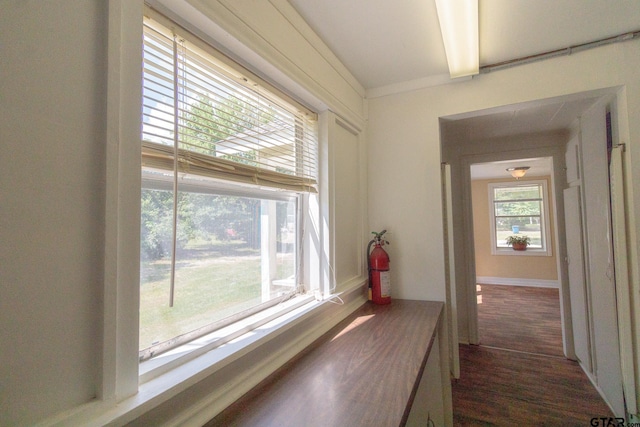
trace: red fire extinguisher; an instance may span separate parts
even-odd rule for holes
[[[387,232],[384,230],[379,233],[373,232],[375,238],[369,242],[367,250],[368,258],[369,288],[369,299],[376,304],[388,304],[391,302],[390,289],[389,257],[387,253],[382,247],[385,243],[390,244],[381,237]],[[374,245],[374,249],[370,252],[371,245]]]

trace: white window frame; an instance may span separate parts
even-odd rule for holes
[[[298,295],[285,302],[269,307],[210,333],[160,354],[161,357],[153,357],[140,363],[139,370],[140,384],[146,383],[216,348],[223,346],[231,341],[280,317],[285,321],[288,317],[300,315],[317,304],[317,295],[328,294],[327,290],[322,288],[317,272],[312,271],[307,267],[309,257],[319,256],[311,247],[310,242],[318,239],[313,235],[318,231],[306,225],[319,214],[313,212],[317,207],[317,194],[300,192],[296,193],[244,185],[215,179],[210,181],[209,188],[200,187],[197,191],[205,193],[235,195],[243,197],[251,197],[269,200],[281,200],[292,197],[297,199],[298,224],[297,279],[297,285],[303,288]],[[156,177],[152,178],[143,173],[141,188],[168,189],[172,184]],[[146,13],[151,13],[154,19],[160,19],[160,24],[167,25],[167,19],[147,9]],[[195,187],[187,185],[185,189],[193,191]],[[257,80],[257,76],[250,76]],[[184,35],[185,30],[181,30]]]
[[[223,195],[252,198],[264,201],[290,201],[294,198],[296,205],[296,220],[298,231],[298,240],[296,244],[296,284],[296,293],[294,297],[284,298],[287,303],[279,303],[273,300],[247,310],[249,313],[235,315],[230,318],[204,325],[201,329],[216,326],[216,334],[207,333],[199,335],[179,345],[169,346],[168,355],[164,352],[158,353],[163,355],[163,363],[146,363],[154,357],[149,357],[147,353],[156,351],[156,348],[146,349],[140,353],[141,362],[141,376],[145,376],[151,368],[176,359],[184,358],[184,346],[194,347],[193,341],[207,342],[209,350],[222,342],[212,345],[213,341],[200,338],[210,335],[220,338],[219,329],[233,330],[230,326],[247,318],[252,318],[252,322],[256,328],[262,324],[258,321],[264,317],[254,314],[268,310],[272,306],[279,305],[279,310],[270,310],[271,315],[266,317],[272,317],[274,313],[283,313],[312,300],[308,295],[303,295],[312,291],[311,287],[304,284],[302,280],[303,272],[300,247],[302,241],[303,219],[301,208],[307,195],[298,193],[264,190],[225,183],[217,183],[209,180],[195,183],[185,180],[179,186],[180,191],[212,195]],[[172,191],[173,178],[167,175],[147,174],[143,170],[142,177],[142,189]],[[184,335],[195,334],[195,330]],[[265,251],[264,246],[261,250],[263,256]],[[179,357],[170,356],[179,353]],[[248,323],[244,322],[245,330]],[[144,352],[146,357],[141,357]],[[177,351],[172,350],[177,347]]]
[[[548,184],[546,180],[540,179],[538,180],[520,180],[517,182],[493,182],[488,184],[488,191],[489,207],[491,254],[496,255],[519,256],[552,256],[551,231],[549,208]],[[497,243],[495,210],[494,201],[494,188],[512,188],[522,186],[530,186],[537,185],[541,186],[542,192],[541,232],[543,240],[543,248],[533,248],[529,247],[524,251],[516,251],[509,247],[498,247]]]
[[[366,275],[361,276],[363,281],[339,288],[341,304],[330,303],[336,295],[332,294],[330,277],[333,248],[333,224],[331,216],[333,175],[329,154],[328,119],[332,114],[326,109],[319,115],[320,183],[317,193],[305,194],[302,198],[301,214],[305,224],[302,237],[303,282],[315,287],[314,300],[272,320],[248,333],[243,334],[212,351],[204,351],[189,360],[178,360],[144,373],[138,358],[141,168],[140,145],[142,81],[140,77],[142,53],[143,1],[110,0],[108,4],[108,46],[106,106],[106,178],[104,291],[103,310],[104,314],[102,355],[97,373],[99,377],[95,400],[70,410],[66,410],[49,418],[45,425],[124,425],[167,402],[194,386],[214,377],[222,381],[205,393],[199,392],[202,399],[176,413],[176,418],[166,421],[174,424],[195,418],[204,423],[305,348],[363,303],[362,288]],[[180,15],[168,14],[191,29],[190,19]],[[252,366],[241,369],[236,365],[247,357]],[[295,91],[295,82],[287,79],[282,85]],[[263,347],[277,350],[264,355]],[[310,94],[313,103],[319,100]],[[154,7],[160,3],[152,0]]]

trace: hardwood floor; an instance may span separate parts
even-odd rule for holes
[[[564,356],[563,352],[559,295],[558,289],[517,286],[491,285],[477,285],[479,338],[481,345],[549,355]]]
[[[482,285],[477,294],[482,297],[482,303],[478,304],[481,345],[477,346],[460,345],[461,377],[452,383],[454,418],[454,426],[534,426],[547,425],[588,426],[592,417],[613,417],[611,411],[598,394],[578,364],[563,357],[558,295],[556,289]]]
[[[556,357],[530,354],[478,346],[460,345],[461,376],[459,380],[455,380],[452,385],[453,395],[454,425],[459,426],[588,426],[592,417],[614,417],[608,407],[600,397],[576,362]]]

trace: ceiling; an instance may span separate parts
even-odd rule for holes
[[[517,135],[523,135],[537,133],[549,133],[569,129],[576,119],[583,112],[590,108],[603,93],[599,90],[594,92],[573,97],[566,97],[508,106],[482,111],[478,111],[468,114],[444,118],[443,126],[454,126],[457,137],[469,141],[473,140],[482,141]]]
[[[565,97],[561,99],[540,101],[477,112],[467,115],[445,119],[442,125],[446,127],[454,127],[457,137],[466,141],[484,141],[518,135],[523,135],[541,133],[549,133],[569,129],[578,117],[595,103],[602,93],[597,92],[574,97]],[[536,158],[482,163],[471,166],[471,179],[509,178],[505,168],[523,166],[530,166],[527,177],[546,176],[552,175],[552,162],[550,158]]]
[[[451,83],[434,0],[289,0],[289,2],[359,81],[370,96],[375,93],[390,93],[384,89],[419,81]],[[478,0],[480,68],[596,41],[640,30],[640,0]],[[456,132],[471,135],[477,140],[567,129],[597,99],[598,93],[579,97],[542,101],[469,114],[463,117],[447,117],[448,126],[456,126]],[[504,177],[506,167],[523,165],[521,161],[509,162],[497,162],[473,166],[472,178]],[[545,175],[551,173],[551,162],[543,159],[526,159],[527,165],[533,166],[527,175]]]
[[[504,161],[473,164],[471,166],[470,175],[473,180],[480,179],[502,178],[507,179],[512,179],[510,173],[505,169],[512,167],[529,167],[526,173],[526,178],[547,176],[551,175],[552,169],[552,158],[548,157],[542,158],[533,158],[521,159],[517,161]]]
[[[430,77],[448,75],[448,69],[434,0],[288,0],[291,4],[367,90]],[[590,42],[640,29],[640,2],[636,0],[479,0],[479,35],[480,67]]]

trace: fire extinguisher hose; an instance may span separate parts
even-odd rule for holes
[[[368,278],[368,288],[371,289],[372,287],[371,265],[370,253],[370,249],[373,244],[374,244],[375,240],[376,239],[372,239],[369,243],[367,249],[367,258]]]
[[[367,250],[367,259],[368,277],[369,299],[371,299],[372,280],[371,263],[370,255],[371,251],[371,246],[376,242],[380,243],[382,240],[382,236],[386,233],[386,229],[378,233],[376,232],[371,232],[376,236],[368,243]]]

